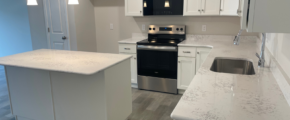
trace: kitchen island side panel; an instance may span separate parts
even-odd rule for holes
[[[55,114],[56,120],[107,120],[105,92],[105,85],[104,72],[102,71],[92,75],[87,75],[75,74],[59,72],[50,72],[52,84],[53,99],[55,107]]]
[[[106,96],[107,106],[106,104],[107,109],[108,119],[106,120],[127,120],[127,118],[132,112],[132,99],[131,78],[131,67],[130,59],[128,59],[111,67],[105,70],[105,82]]]
[[[6,73],[7,77],[7,82],[12,110],[13,115],[19,116],[19,120],[22,120],[22,118],[36,120],[54,120],[53,104],[51,90],[50,78],[49,71],[33,69],[17,67],[5,66]]]

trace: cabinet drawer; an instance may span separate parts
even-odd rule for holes
[[[194,47],[179,47],[178,50],[178,56],[183,57],[195,57],[196,55],[196,48]]]
[[[119,44],[119,52],[122,53],[136,53],[136,44]]]

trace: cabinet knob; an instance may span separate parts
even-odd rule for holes
[[[198,11],[200,12],[202,10],[199,9]]]
[[[139,12],[142,13],[142,11]]]
[[[181,63],[179,60],[178,63]]]
[[[123,48],[126,50],[130,50],[130,48]]]
[[[220,11],[223,11],[223,9],[220,9]]]
[[[138,58],[133,58],[136,59]]]
[[[206,10],[203,9],[200,11],[204,12]]]
[[[197,54],[200,54],[200,52],[197,52]]]

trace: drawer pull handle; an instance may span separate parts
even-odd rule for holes
[[[183,51],[183,53],[192,53],[189,51]]]
[[[130,50],[130,48],[123,48],[126,50]]]

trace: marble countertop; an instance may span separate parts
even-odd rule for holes
[[[10,66],[23,67],[28,68],[45,70],[72,73],[80,74],[89,75],[96,73],[116,64],[132,57],[132,56],[128,55],[116,54],[98,53],[92,52],[70,51],[60,50],[56,50],[40,49],[42,50],[37,50],[29,52],[22,53],[14,55],[3,57],[0,58],[0,65]]]
[[[176,120],[290,120],[290,108],[286,98],[283,94],[277,82],[269,68],[258,68],[258,59],[255,55],[255,53],[260,51],[260,42],[257,42],[258,38],[256,37],[241,37],[241,41],[239,46],[233,45],[234,36],[195,36],[179,44],[179,46],[213,47],[207,58],[201,67],[197,72],[194,78],[183,95],[173,112],[172,111],[171,117]],[[239,58],[244,58],[253,62],[256,75],[243,75],[223,73],[217,73],[210,70],[211,65],[216,57]]]

